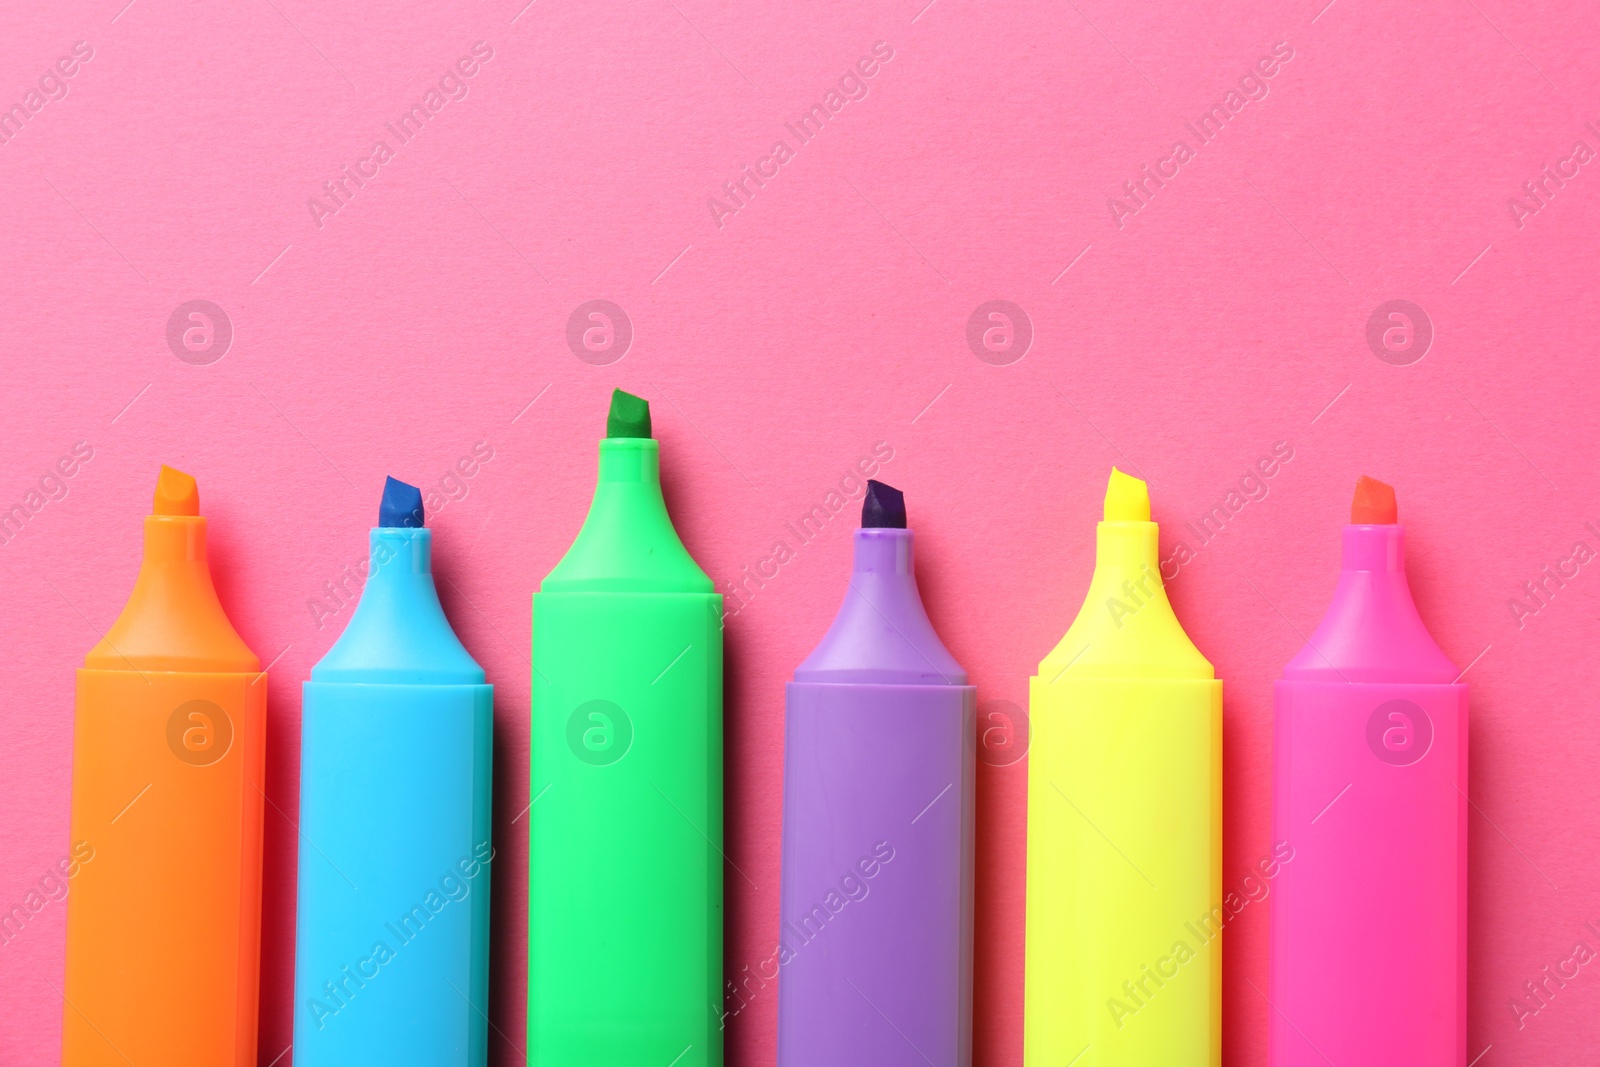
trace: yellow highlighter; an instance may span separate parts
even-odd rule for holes
[[[1220,1057],[1222,776],[1221,682],[1179,624],[1165,593],[1159,569],[1158,538],[1145,483],[1113,468],[1097,533],[1097,562],[1085,602],[1067,633],[1030,680],[1031,749],[1029,753],[1024,1067],[1219,1067]]]

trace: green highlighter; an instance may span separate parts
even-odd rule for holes
[[[658,442],[651,437],[648,402],[617,389],[599,451],[598,480],[589,513],[573,544],[533,597],[528,1014],[528,1063],[540,1067],[719,1067],[723,1062],[721,1019],[723,882],[722,598],[684,547],[668,515],[661,489]]]

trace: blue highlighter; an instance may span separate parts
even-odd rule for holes
[[[343,634],[313,670],[303,695],[294,1043],[295,1067],[341,1067],[369,1063],[398,1067],[482,1067],[486,1063],[489,899],[491,859],[492,687],[452,630],[439,601],[431,570],[431,531],[425,528],[420,490],[389,477],[384,489],[378,526],[370,531],[370,567],[360,601]]]

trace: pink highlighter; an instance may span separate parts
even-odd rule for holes
[[[1312,638],[1287,666],[1275,689],[1274,840],[1292,846],[1272,887],[1269,1058],[1270,1067],[1460,1066],[1466,1062],[1467,686],[1457,683],[1460,672],[1432,639],[1417,612],[1405,576],[1403,535],[1391,486],[1363,476],[1357,484],[1350,525],[1344,527],[1342,571],[1332,602]]]

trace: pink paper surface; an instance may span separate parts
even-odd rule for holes
[[[1190,549],[1170,587],[1181,618],[1226,683],[1226,883],[1269,854],[1271,681],[1314,626],[1331,591],[1352,482],[1366,472],[1397,485],[1422,615],[1471,682],[1470,1054],[1494,1064],[1585,1062],[1600,1038],[1600,970],[1568,963],[1578,942],[1600,951],[1597,609],[1600,549],[1594,248],[1600,217],[1600,8],[1573,2],[1038,3],[740,4],[699,0],[369,4],[357,12],[301,1],[64,0],[5,11],[0,26],[1,177],[0,289],[5,295],[0,506],[25,509],[0,551],[7,610],[0,617],[0,906],[19,904],[67,849],[73,671],[128,596],[157,463],[198,475],[223,603],[271,672],[261,1064],[290,1063],[300,684],[349,616],[315,604],[360,560],[386,473],[437,489],[430,510],[445,609],[497,687],[492,1063],[518,1063],[524,1027],[529,597],[585,515],[608,389],[618,384],[651,398],[678,528],[720,588],[747,591],[727,633],[727,973],[769,955],[777,935],[783,680],[821,635],[841,597],[854,500],[804,544],[788,530],[877,446],[893,451],[880,476],[907,491],[929,610],[992,713],[1026,704],[1026,678],[1064,630],[1084,595],[1104,478],[1114,462],[1149,478],[1166,555]],[[1003,715],[992,715],[980,780],[975,1062],[1020,1064],[1026,761],[1008,762]],[[47,899],[0,951],[0,1064],[45,1064],[58,1056],[65,905]],[[1268,898],[1241,911],[1226,937],[1224,1062],[1265,1063]],[[768,985],[727,1021],[730,1064],[772,1063],[777,990]],[[1240,480],[1277,446],[1293,453],[1260,488]],[[625,308],[629,329],[577,317],[595,299]],[[1184,526],[1219,505],[1227,521],[1203,546]],[[94,454],[66,480],[45,477],[80,441]],[[453,472],[481,441],[494,452],[469,478]],[[997,321],[973,312],[998,299],[1022,310]],[[390,131],[417,104],[419,132]]]

